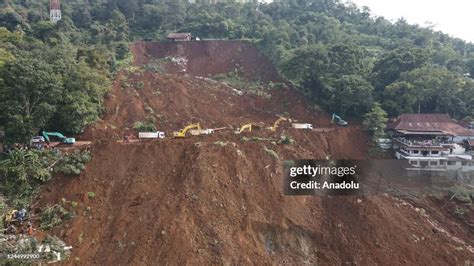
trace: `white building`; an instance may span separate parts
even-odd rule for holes
[[[396,159],[407,159],[414,169],[420,169],[434,171],[450,171],[469,172],[474,171],[474,162],[473,157],[466,143],[470,143],[470,139],[474,139],[474,130],[466,128],[451,120],[448,115],[438,114],[404,114],[388,125],[388,129],[392,136]]]

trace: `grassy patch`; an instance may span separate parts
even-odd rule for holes
[[[291,136],[285,135],[281,135],[280,137],[280,141],[279,139],[278,144],[291,145],[295,144],[296,142]]]
[[[245,137],[245,136],[241,138],[241,141],[246,142],[263,142],[267,141],[274,142],[278,140],[278,139],[271,138],[267,138],[257,137],[256,136],[252,137]]]
[[[460,202],[467,203],[472,203],[472,199],[474,198],[474,189],[471,187],[469,187],[461,185],[457,185],[457,186],[450,188],[449,190],[451,194],[451,199],[455,199]]]
[[[163,74],[166,72],[165,68],[166,64],[170,62],[172,60],[168,57],[164,57],[166,58],[154,59],[150,60],[144,67],[145,70],[151,72]]]
[[[456,207],[455,212],[456,216],[458,216],[460,218],[464,219],[466,215],[470,213],[469,209],[461,207]]]
[[[92,157],[89,151],[85,151],[81,152],[82,151],[75,150],[73,153],[69,154],[62,159],[59,163],[57,167],[57,171],[62,173],[66,175],[80,175],[80,173],[84,170],[87,163],[91,161]]]
[[[212,78],[215,80],[229,84],[230,86],[240,90],[255,94],[260,96],[267,97],[271,96],[265,90],[260,81],[250,81],[245,78],[242,71],[238,67],[233,71],[226,73],[214,75]]]
[[[135,88],[140,90],[144,89],[145,85],[144,81],[140,81],[136,84]]]
[[[286,88],[286,85],[284,83],[278,82],[274,82],[270,81],[268,85],[268,88],[275,90],[280,90]]]
[[[133,130],[134,129],[141,132],[153,132],[157,131],[155,124],[155,118],[151,116],[146,119],[147,120],[135,122],[133,126]]]
[[[40,229],[45,230],[50,230],[54,227],[61,224],[65,221],[74,218],[74,213],[69,211],[65,208],[65,204],[61,203],[62,204],[56,204],[52,206],[48,206],[43,209],[41,214],[40,223]]]
[[[88,192],[87,195],[89,199],[91,199],[95,198],[96,194],[93,192]]]
[[[283,166],[286,167],[291,167],[295,166],[295,161],[291,160],[287,160],[283,161]]]
[[[222,147],[226,146],[228,143],[229,142],[217,141],[213,143],[216,145]]]

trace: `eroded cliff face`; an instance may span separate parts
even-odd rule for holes
[[[417,204],[389,196],[365,197],[344,196],[338,197],[284,196],[282,192],[283,160],[303,158],[365,158],[368,138],[360,126],[338,127],[331,124],[326,114],[317,114],[309,108],[303,96],[291,89],[267,90],[264,95],[236,91],[231,86],[201,77],[231,71],[237,61],[250,74],[254,71],[261,71],[264,79],[276,81],[280,79],[267,60],[249,43],[232,42],[200,42],[163,44],[139,43],[131,45],[138,70],[120,72],[106,101],[105,117],[80,137],[93,140],[92,160],[80,177],[59,177],[42,191],[40,201],[43,205],[59,202],[62,198],[78,202],[77,217],[53,231],[74,247],[72,258],[78,257],[80,264],[123,265],[180,264],[347,264],[464,264],[473,258],[471,230],[448,217],[434,201],[424,200],[425,213],[416,209]],[[118,142],[125,132],[132,132],[133,123],[155,116],[157,128],[168,135],[188,124],[199,122],[205,128],[229,128],[210,135],[178,139],[168,138],[158,141],[123,143]],[[150,73],[141,67],[151,59],[167,57],[187,57],[187,69],[184,74],[171,70],[164,73]],[[299,131],[284,123],[275,133],[266,129],[282,114],[324,130]],[[251,132],[235,136],[234,129],[246,123],[261,124]],[[274,142],[282,135],[288,135],[296,141],[294,145],[281,145]],[[278,160],[268,154],[269,148],[277,153]],[[90,190],[97,195],[92,199],[86,196]]]

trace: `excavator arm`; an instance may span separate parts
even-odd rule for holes
[[[333,124],[336,120],[337,124],[339,124],[341,126],[346,126],[349,124],[339,116],[334,113],[332,115],[332,122]]]
[[[235,130],[235,134],[240,134],[246,130],[250,132],[252,131],[252,123],[250,123],[245,125],[244,125],[239,129],[236,131]]]
[[[46,141],[46,142],[50,142],[50,137],[55,137],[59,139],[61,143],[66,144],[74,144],[75,142],[75,138],[68,138],[63,135],[63,134],[56,132],[49,132],[43,131],[42,134]]]
[[[201,130],[200,124],[198,123],[196,124],[192,124],[187,126],[183,129],[181,131],[175,132],[173,134],[174,138],[175,137],[183,138],[186,137],[186,133],[191,129],[194,129]]]
[[[268,128],[269,129],[272,131],[276,131],[279,125],[282,121],[289,121],[289,119],[285,117],[280,117],[279,119],[274,122],[273,126]]]

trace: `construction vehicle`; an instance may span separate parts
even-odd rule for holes
[[[342,126],[346,126],[349,124],[339,116],[334,113],[332,115],[332,119],[331,121],[332,123],[337,122],[338,125]]]
[[[198,130],[200,129],[195,129],[189,130],[190,134],[194,136],[203,135],[207,135],[214,134],[216,132],[228,129],[228,127],[219,127],[221,128],[204,129]]]
[[[250,124],[243,125],[240,129],[239,127],[234,133],[236,134],[240,134],[247,130],[249,132],[253,131],[252,130],[252,123],[248,123]]]
[[[288,121],[291,122],[291,120],[285,117],[280,117],[279,119],[275,121],[272,127],[268,127],[268,129],[272,131],[276,131],[280,123],[284,121]]]
[[[201,130],[201,127],[199,123],[195,124],[192,124],[187,126],[183,129],[177,132],[173,132],[173,136],[177,138],[185,138],[186,136],[186,134],[189,130],[194,129]]]
[[[215,133],[213,129],[192,129],[188,131],[192,136],[207,135]]]
[[[46,143],[48,146],[51,142],[51,141],[50,137],[54,137],[59,139],[59,144],[74,145],[76,142],[75,138],[68,138],[63,135],[63,134],[55,132],[49,132],[43,131],[41,136],[36,136],[32,138],[30,142],[30,146],[37,149],[43,149]]]
[[[56,132],[48,132],[44,131],[43,130],[42,135],[47,143],[51,142],[50,139],[50,137],[55,137],[59,139],[61,144],[65,144],[72,145],[76,142],[75,138],[68,138],[63,135],[63,134]]]
[[[165,132],[162,132],[158,131],[156,132],[139,132],[139,137],[140,141],[142,139],[164,139],[166,137]]]
[[[313,130],[313,125],[308,123],[293,123],[292,126],[293,128],[298,129],[306,129]]]

